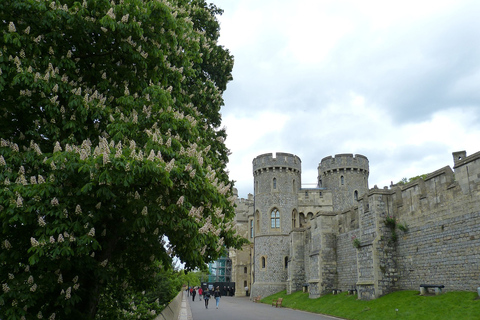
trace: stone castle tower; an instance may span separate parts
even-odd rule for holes
[[[368,191],[369,161],[364,155],[342,154],[338,154],[333,157],[329,156],[322,159],[318,167],[318,187],[332,191],[333,211],[343,211],[353,206],[364,193]]]
[[[368,188],[369,160],[363,155],[340,154],[323,158],[318,166],[317,187],[301,188],[301,158],[289,153],[263,154],[253,159],[254,194],[245,199],[237,199],[236,230],[250,241],[242,250],[229,250],[233,265],[232,278],[236,285],[236,295],[245,296],[247,287],[251,297],[264,297],[286,289],[288,293],[305,289],[312,299],[336,290],[355,292],[363,300],[374,299],[396,290],[417,290],[420,283],[436,283],[445,285],[445,290],[475,291],[478,286],[480,257],[480,152],[467,156],[465,151],[453,152],[454,168],[447,166],[406,183],[401,183],[382,188]],[[387,219],[396,221],[395,225],[387,224]]]
[[[286,153],[277,153],[275,157],[271,153],[258,156],[253,161],[254,189],[254,222],[255,226],[254,235],[254,284],[251,292],[276,292],[284,289],[288,276],[287,268],[290,244],[289,235],[292,229],[292,213],[297,207],[297,195],[301,185],[301,161],[297,156]]]

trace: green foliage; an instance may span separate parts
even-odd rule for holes
[[[359,247],[360,249],[361,243],[361,242],[356,236],[355,234],[353,237],[352,235],[352,243],[354,247],[358,249]]]
[[[409,229],[407,224],[406,223],[405,221],[403,224],[399,223],[398,224],[397,226],[399,230],[400,230],[405,233],[406,231],[407,233]]]
[[[200,271],[191,272],[187,272],[183,270],[181,271],[180,272],[180,279],[183,285],[188,286],[200,286],[201,282],[202,275],[204,275],[204,273]]]
[[[423,179],[424,180],[427,176],[427,174],[423,174],[421,175],[409,178],[404,177],[396,184],[403,185],[404,185],[408,183],[419,179]]]
[[[0,100],[0,277],[2,284],[0,295],[0,318],[13,319],[39,317],[61,319],[91,319],[110,308],[108,301],[122,304],[131,299],[140,299],[145,306],[151,303],[148,294],[139,296],[144,285],[154,291],[160,273],[169,268],[173,257],[177,257],[190,270],[217,258],[222,247],[239,247],[243,243],[233,228],[234,198],[226,170],[229,152],[224,143],[226,132],[220,128],[221,119],[219,111],[223,104],[222,93],[231,77],[233,58],[226,49],[218,45],[219,25],[215,15],[222,11],[202,0],[112,0],[17,0],[0,2]]]
[[[397,223],[397,219],[395,217],[391,216],[386,216],[384,222],[386,226],[392,230],[394,230],[396,227]]]
[[[472,320],[477,319],[480,312],[480,300],[476,299],[478,293],[470,292],[448,292],[438,296],[420,296],[417,291],[400,291],[389,294],[374,300],[366,301],[357,300],[357,295],[347,295],[345,292],[337,295],[329,294],[316,299],[308,299],[308,293],[298,292],[288,295],[284,291],[262,299],[261,302],[271,304],[272,299],[284,298],[282,305],[289,308],[330,315],[346,319],[367,320],[399,319],[406,320],[429,319],[439,320],[444,319],[453,319]]]

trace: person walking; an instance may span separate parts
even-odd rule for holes
[[[199,300],[202,301],[203,290],[202,287],[199,287],[198,292],[199,296]]]
[[[208,307],[210,296],[211,295],[210,291],[207,286],[204,292],[204,300],[206,309],[208,309]]]
[[[192,291],[192,300],[193,302],[195,300],[196,292],[195,286]]]
[[[220,292],[220,288],[217,286],[214,292],[214,296],[216,301],[216,309],[218,309],[220,301],[221,294]]]

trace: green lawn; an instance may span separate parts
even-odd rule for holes
[[[273,299],[279,298],[283,298],[283,306],[289,308],[330,315],[352,320],[356,319],[361,320],[366,319],[370,320],[399,319],[409,319],[413,320],[424,319],[433,320],[437,319],[441,320],[450,319],[466,319],[476,320],[480,319],[480,300],[475,300],[479,295],[475,292],[448,292],[438,296],[420,296],[418,291],[400,291],[392,293],[375,300],[367,301],[363,301],[357,300],[357,297],[343,293],[336,295],[329,294],[316,299],[308,299],[308,293],[298,292],[288,295],[284,291],[262,299],[261,302],[271,304]]]

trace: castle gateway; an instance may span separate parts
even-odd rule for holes
[[[264,154],[253,159],[254,194],[245,199],[237,199],[236,224],[238,232],[252,242],[241,250],[229,250],[232,261],[232,279],[236,284],[236,295],[245,295],[247,289],[252,297],[264,297],[283,290],[289,293],[300,290],[307,290],[312,299],[335,290],[356,290],[359,298],[365,300],[373,299],[396,290],[418,290],[421,283],[444,284],[447,291],[461,290],[474,291],[480,286],[480,182],[480,151],[468,157],[464,151],[453,153],[454,163],[453,172],[449,165],[416,180],[403,185],[394,185],[381,189],[368,187],[369,160],[363,155],[340,154],[322,159],[318,167],[317,187],[301,188],[301,161],[298,156],[286,153]]]

